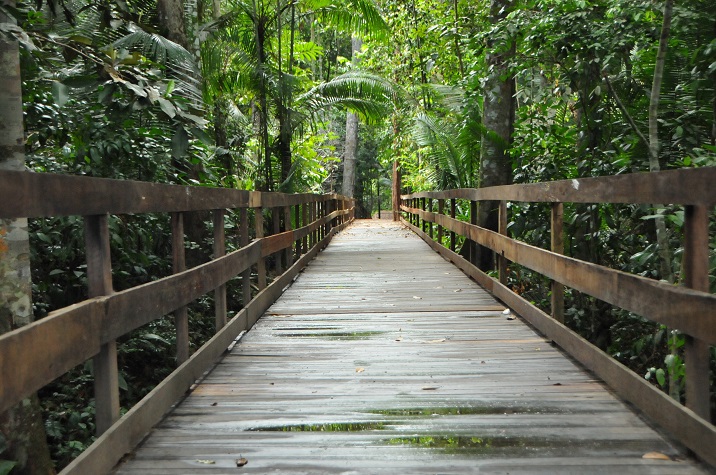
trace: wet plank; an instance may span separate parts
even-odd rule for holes
[[[519,319],[509,319],[500,303],[408,231],[390,221],[361,221],[339,235],[308,267],[256,325],[117,470],[116,474],[235,473],[458,473],[706,473],[594,378]],[[668,460],[642,458],[653,451],[666,455]],[[239,468],[235,462],[242,457],[249,463]]]

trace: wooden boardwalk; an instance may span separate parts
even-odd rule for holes
[[[601,384],[523,322],[503,313],[505,307],[401,226],[385,220],[361,221],[339,235],[310,265],[258,323],[121,465],[116,474],[243,473],[401,473],[649,473],[662,474],[705,473],[705,469],[688,459]],[[663,454],[667,460],[642,457],[649,453]]]

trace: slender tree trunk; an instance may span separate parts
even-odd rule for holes
[[[31,276],[29,239],[27,218],[17,219],[0,219],[0,334],[30,323],[34,320],[31,299]],[[34,394],[0,416],[0,434],[8,446],[0,458],[17,462],[12,474],[33,475],[55,473],[49,452],[39,401]],[[25,170],[23,111],[18,43],[0,37],[0,123],[0,170]],[[0,22],[13,22],[1,10]],[[14,2],[4,2],[4,6],[14,7]]]
[[[673,5],[673,0],[667,0],[664,7],[664,15],[658,51],[654,70],[654,74],[649,107],[649,159],[650,171],[655,172],[660,170],[659,156],[660,146],[658,134],[658,112],[660,100],[661,86],[663,79],[668,41],[671,25]],[[668,238],[665,221],[662,215],[655,219],[657,243],[660,258],[661,276],[670,283],[674,282]],[[655,204],[655,208],[663,208],[662,204]]]
[[[343,195],[349,197],[354,198],[356,181],[356,163],[358,139],[359,128],[357,115],[348,111],[346,119],[346,135],[344,151],[343,183],[342,190]],[[357,53],[361,51],[362,41],[360,38],[352,37],[352,60],[354,67],[358,62]]]
[[[495,51],[496,45],[488,44],[487,64],[492,68],[485,82],[483,114],[482,121],[484,130],[481,142],[479,186],[485,187],[508,184],[512,182],[512,171],[511,160],[507,152],[510,145],[514,127],[515,111],[515,80],[509,69],[509,63],[514,53],[514,47],[506,51]],[[479,203],[477,225],[496,231],[498,227],[498,202],[488,201]],[[491,23],[496,24],[503,20],[512,8],[514,0],[492,0],[490,11]],[[478,249],[477,262],[481,269],[486,270],[494,268],[494,257],[489,249],[482,247]]]
[[[184,8],[182,0],[157,0],[157,6],[159,18],[159,23],[162,29],[162,35],[174,42],[188,49],[188,40],[186,32],[184,14]]]
[[[458,0],[454,0],[454,25],[455,35],[454,39],[455,47],[455,52],[458,59],[459,70],[461,79],[465,75],[464,70],[464,65],[462,52],[460,44],[459,27],[459,17]]]

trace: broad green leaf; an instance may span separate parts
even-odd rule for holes
[[[657,381],[660,386],[664,386],[664,385],[666,381],[665,372],[662,368],[658,368],[655,373]]]
[[[160,107],[165,114],[171,118],[174,118],[176,115],[176,109],[174,105],[168,100],[163,98],[159,98],[158,100]]]

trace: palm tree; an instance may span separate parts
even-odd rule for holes
[[[367,117],[384,112],[386,104],[394,93],[390,83],[368,74],[349,74],[334,79],[324,84],[314,86],[308,69],[303,67],[321,55],[322,48],[301,36],[299,25],[317,17],[327,25],[365,32],[372,27],[377,31],[383,29],[385,24],[375,4],[368,0],[349,0],[329,3],[317,0],[278,0],[274,3],[257,0],[232,0],[227,6],[228,12],[204,28],[213,38],[203,55],[204,73],[207,93],[233,99],[243,98],[250,103],[254,134],[258,137],[260,161],[262,170],[260,188],[267,190],[273,189],[290,190],[293,163],[291,145],[294,134],[306,121],[312,121],[325,107],[338,106],[357,111]],[[278,164],[278,183],[275,184],[272,155]]]

